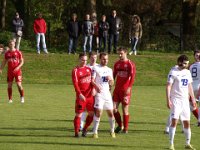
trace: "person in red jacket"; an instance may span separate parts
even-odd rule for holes
[[[33,29],[34,27],[34,32],[36,35],[37,49],[37,53],[40,54],[40,38],[42,42],[42,46],[45,53],[48,54],[48,53],[45,40],[46,27],[46,23],[44,19],[42,18],[42,14],[40,13],[38,13],[38,19],[37,17],[34,21]]]

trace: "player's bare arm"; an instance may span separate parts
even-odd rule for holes
[[[170,98],[170,94],[172,85],[171,83],[167,83],[166,88],[166,95],[167,103],[167,107],[170,109],[172,107],[172,103]]]
[[[190,82],[188,85],[189,95],[191,98],[191,103],[194,108],[196,108],[196,103],[194,94],[192,84]]]
[[[85,97],[83,94],[79,94],[79,99],[85,101],[86,98]]]
[[[114,81],[111,76],[107,76],[107,79],[110,87],[112,87],[114,85]]]
[[[92,84],[97,92],[100,93],[101,91],[101,87],[97,84],[96,83],[94,78],[92,78]]]
[[[3,68],[4,68],[7,62],[8,61],[4,58],[0,67],[0,73],[2,73]]]

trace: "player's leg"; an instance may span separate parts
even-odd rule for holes
[[[114,130],[115,126],[115,121],[113,111],[113,109],[109,109],[108,111],[107,109],[107,113],[109,118],[110,129],[110,133],[112,138],[115,138],[115,134]]]
[[[22,84],[22,82],[17,82],[18,92],[19,90],[21,103],[24,103],[24,90]]]
[[[87,112],[85,111],[82,113],[80,126],[80,130],[81,132],[84,126],[87,114]]]
[[[169,130],[171,123],[171,115],[170,113],[167,120],[166,127],[164,133],[167,134],[169,134]]]
[[[115,133],[117,133],[121,132],[123,128],[122,123],[121,116],[119,110],[118,111],[119,105],[121,103],[117,102],[113,102],[114,112],[114,116],[116,121],[118,125],[119,126],[115,129]]]
[[[7,89],[9,102],[10,103],[14,102],[12,100],[12,86],[13,82],[8,82],[8,87]]]
[[[124,128],[123,131],[124,133],[128,133],[128,127],[130,115],[129,114],[129,105],[123,104],[122,104],[123,118],[123,124]]]
[[[82,131],[82,135],[84,138],[87,134],[87,130],[91,123],[92,123],[94,114],[94,97],[92,96],[88,98],[87,97],[85,104],[86,102],[86,107],[85,107],[88,113],[84,127]]]
[[[178,124],[178,119],[172,118],[171,124],[169,130],[169,134],[170,148],[172,150],[174,150],[174,138],[176,130],[177,122]]]
[[[93,129],[94,136],[93,134],[93,136],[94,138],[98,138],[98,129],[100,121],[101,116],[103,111],[102,109],[95,108],[95,113],[93,121],[93,126],[94,124]]]

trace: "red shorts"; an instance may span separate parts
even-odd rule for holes
[[[15,81],[18,82],[22,82],[22,72],[20,71],[18,71],[14,73],[9,72],[7,76],[7,82],[13,82],[13,81],[15,77]]]
[[[76,99],[75,110],[76,113],[81,113],[85,111],[86,109],[88,113],[89,110],[90,111],[94,111],[94,98],[92,95],[91,97],[87,97],[85,101],[81,100],[78,98]]]
[[[123,90],[114,90],[113,95],[113,101],[115,102],[122,103],[124,105],[129,105],[130,104],[131,94],[131,92],[129,95],[125,96],[125,91]],[[126,96],[127,101],[125,103],[124,99]]]

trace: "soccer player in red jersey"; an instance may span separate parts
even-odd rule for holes
[[[114,79],[116,79],[115,88],[113,92],[114,110],[114,115],[118,126],[115,130],[116,133],[118,133],[122,131],[122,129],[124,133],[128,133],[129,113],[129,107],[131,96],[132,87],[134,82],[136,72],[136,68],[134,63],[130,60],[127,58],[127,54],[128,50],[126,48],[122,47],[118,49],[119,59],[114,65],[113,74]],[[119,105],[120,103],[122,104],[123,118],[123,126],[122,123],[121,116],[118,110]]]
[[[87,119],[86,117],[86,122],[82,131],[82,136],[85,137],[87,133],[87,128],[89,127],[93,120],[94,110],[94,98],[92,94],[92,91],[93,87],[91,81],[91,68],[86,65],[87,63],[87,55],[83,53],[82,53],[80,54],[79,55],[79,65],[73,69],[72,74],[72,79],[73,83],[76,93],[76,97],[75,112],[76,114],[74,120],[75,137],[79,137],[79,133],[80,123],[82,114],[86,109],[88,113]]]
[[[24,91],[22,85],[22,74],[21,67],[23,66],[24,62],[24,60],[21,51],[15,49],[15,42],[14,40],[10,40],[9,43],[9,50],[5,52],[5,56],[0,67],[0,74],[5,66],[7,62],[8,66],[7,77],[8,87],[8,91],[9,103],[12,103],[12,86],[14,78],[15,78],[16,83],[20,94],[21,102],[22,103],[24,103]]]

